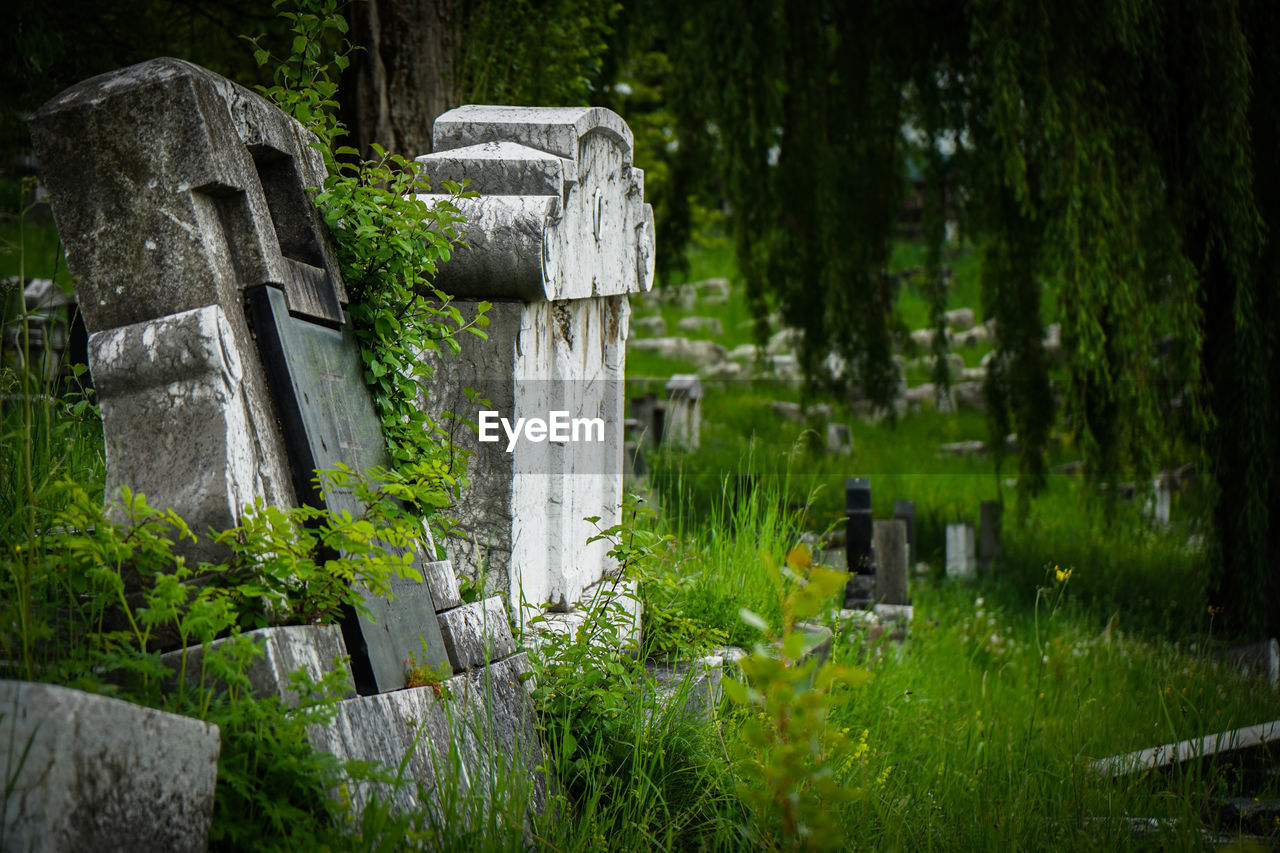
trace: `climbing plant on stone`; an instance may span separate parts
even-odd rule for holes
[[[346,131],[337,114],[335,75],[347,67],[355,47],[345,38],[348,29],[333,0],[303,0],[280,14],[291,22],[292,38],[288,54],[280,58],[251,38],[258,64],[274,68],[274,83],[262,92],[317,134],[329,174],[314,196],[332,235],[348,293],[352,319],[362,346],[366,382],[370,386],[393,464],[441,486],[436,495],[420,494],[425,504],[443,506],[449,492],[466,480],[443,429],[416,404],[423,380],[431,375],[430,361],[420,355],[436,351],[458,352],[463,332],[485,337],[484,305],[466,319],[447,295],[430,284],[439,264],[447,261],[465,220],[453,202],[465,195],[459,185],[446,181],[443,188],[450,196],[431,205],[414,196],[429,191],[422,165],[374,145],[372,159],[360,160],[355,149],[341,144]]]

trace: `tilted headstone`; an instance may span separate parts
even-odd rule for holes
[[[984,570],[992,568],[1003,557],[1002,530],[1003,504],[998,501],[982,501],[980,505],[980,516],[978,549],[979,565]]]
[[[917,565],[917,556],[915,544],[915,505],[913,500],[907,499],[899,499],[894,501],[894,518],[901,520],[905,523],[908,548],[908,570],[911,571]]]
[[[664,443],[691,449],[698,449],[700,443],[702,386],[701,381],[696,374],[675,374],[666,382],[667,400],[665,422],[663,436]]]
[[[877,603],[892,605],[905,605],[911,603],[908,588],[908,551],[906,523],[898,519],[883,519],[873,521],[873,549],[876,569],[875,598]]]
[[[975,544],[974,527],[969,522],[946,525],[946,574],[948,578],[972,579],[977,576],[977,562],[975,554]]]
[[[441,270],[436,283],[467,314],[481,301],[491,302],[487,342],[470,341],[459,357],[440,361],[423,403],[432,414],[452,412],[480,425],[479,435],[460,429],[455,438],[474,450],[472,483],[455,509],[460,525],[472,538],[448,543],[457,562],[485,568],[490,588],[507,595],[514,612],[571,608],[584,590],[614,568],[607,540],[586,544],[589,537],[621,520],[624,362],[630,312],[628,294],[650,290],[653,276],[653,224],[651,208],[643,202],[643,173],[632,166],[632,134],[620,117],[603,108],[545,108],[466,106],[445,113],[435,121],[432,154],[419,158],[432,182],[465,181],[480,196],[458,203],[468,222],[465,244]],[[543,429],[510,441],[505,427],[485,433],[481,415],[487,410],[510,424],[547,422],[553,412],[602,426],[558,439]],[[472,386],[488,404],[473,405],[461,391]]]
[[[846,499],[846,557],[849,575],[845,595],[845,606],[849,608],[866,608],[871,606],[875,599],[875,567],[872,548],[871,492],[868,478],[847,478],[845,483]]]
[[[50,101],[31,118],[32,134],[90,338],[89,364],[98,392],[106,440],[108,500],[124,485],[147,495],[150,505],[174,508],[203,539],[194,557],[222,557],[204,534],[237,525],[244,506],[261,497],[270,505],[322,504],[312,480],[315,470],[341,462],[357,472],[386,462],[385,448],[344,306],[347,298],[326,232],[305,190],[323,182],[324,165],[306,129],[259,96],[187,61],[158,59],[85,81]],[[395,601],[365,596],[372,617],[351,614],[343,628],[358,689],[370,693],[404,686],[406,657],[425,655],[429,664],[447,659],[428,583],[395,582]],[[330,489],[323,499],[328,510],[360,513],[352,494]]]

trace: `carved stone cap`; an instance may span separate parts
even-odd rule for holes
[[[312,133],[262,97],[198,65],[172,58],[159,58],[85,80],[48,101],[30,119],[31,132],[71,272],[77,277],[81,308],[90,331],[118,327],[208,305],[233,302],[244,289],[268,283],[285,289],[292,312],[336,327],[346,296],[328,235],[304,188],[320,186],[326,173]]]
[[[620,116],[603,108],[554,108],[469,105],[452,110],[437,118],[434,130],[435,153],[418,158],[433,186],[452,179],[481,195],[459,205],[468,222],[465,244],[441,270],[436,284],[460,297],[533,301],[589,298],[647,291],[652,287],[654,268],[654,229],[652,208],[643,202],[643,172],[632,166],[633,136]],[[420,197],[429,202],[445,197],[431,193]]]
[[[535,107],[467,105],[449,111],[438,117],[433,128],[433,150],[439,152],[486,142],[501,141],[514,142],[567,159],[577,159],[580,140],[591,133],[600,132],[614,137],[630,156],[633,146],[633,135],[623,119],[612,111],[599,107]]]

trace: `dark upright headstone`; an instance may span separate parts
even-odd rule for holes
[[[908,572],[910,572],[917,563],[917,558],[915,532],[915,505],[913,500],[907,499],[899,499],[894,502],[894,518],[901,520],[905,523],[908,548]]]
[[[984,570],[992,568],[1002,557],[1002,519],[1003,507],[999,501],[982,501],[980,505],[980,517],[978,551],[979,565]]]
[[[868,478],[846,478],[846,556],[849,575],[845,598],[846,608],[868,608],[874,601],[875,589],[875,570],[872,551],[871,492]]]

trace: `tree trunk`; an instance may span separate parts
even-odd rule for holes
[[[350,7],[351,40],[364,48],[356,52],[342,82],[342,114],[350,135],[347,142],[367,157],[374,141],[391,153],[411,158],[431,152],[431,132],[434,119],[452,106],[452,74],[459,13],[457,0],[368,0]]]

